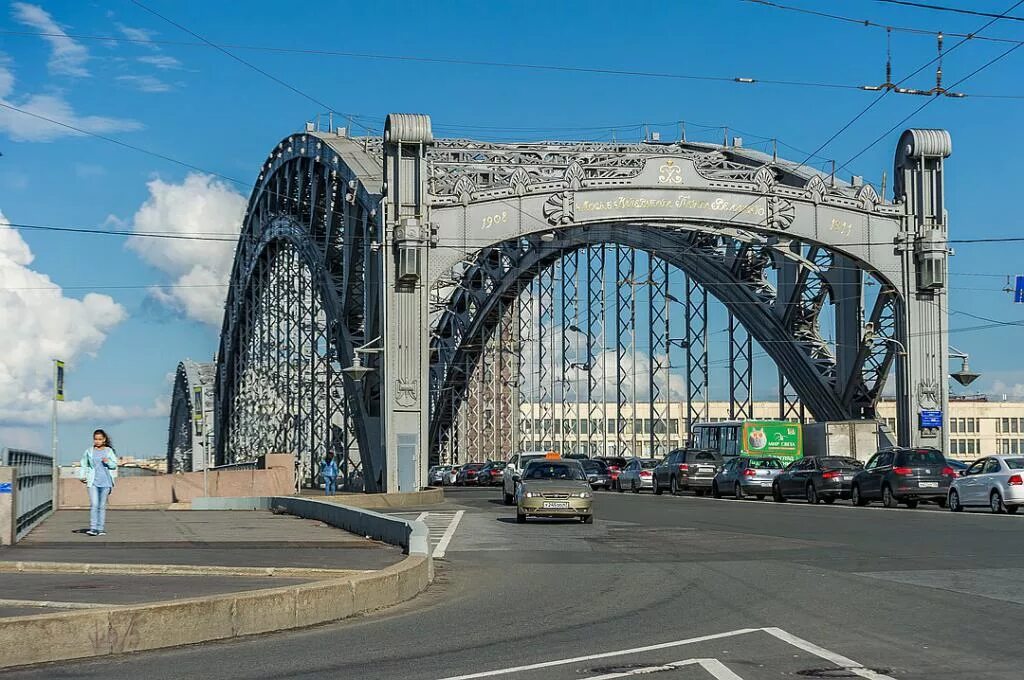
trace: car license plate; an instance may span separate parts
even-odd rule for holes
[[[937,488],[938,486],[938,482],[931,482],[921,481],[923,482],[919,482],[919,486],[923,488]]]
[[[543,502],[542,507],[545,509],[568,509],[570,504],[566,501],[557,502],[559,501],[550,501],[548,502]]]

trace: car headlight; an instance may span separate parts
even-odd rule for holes
[[[592,492],[586,491],[582,491],[577,494],[579,498],[592,498],[593,495]]]
[[[542,493],[538,492],[535,492],[527,491],[524,493],[524,497],[529,498],[531,498],[542,497]]]

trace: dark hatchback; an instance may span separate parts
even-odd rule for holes
[[[921,500],[934,501],[944,506],[951,481],[958,476],[939,450],[929,448],[892,448],[880,450],[870,459],[863,470],[854,477],[851,490],[851,498],[855,505],[864,505],[873,500],[881,500],[885,507],[892,508],[903,502],[908,508],[915,508]]]
[[[773,499],[777,502],[782,502],[790,498],[803,498],[813,505],[822,502],[833,504],[837,498],[846,499],[850,498],[853,479],[864,467],[863,463],[853,458],[832,456],[824,457],[809,456],[791,462],[773,481],[772,492]]]
[[[612,481],[608,465],[602,460],[583,460],[580,461],[588,481],[593,489],[602,488],[606,490],[610,490]]]

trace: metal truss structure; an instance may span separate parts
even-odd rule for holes
[[[752,416],[755,347],[779,368],[780,416],[824,420],[869,418],[894,367],[900,443],[942,443],[943,428],[917,427],[921,411],[945,410],[947,338],[945,288],[947,223],[943,200],[943,164],[952,147],[944,130],[907,130],[897,146],[893,203],[856,178],[848,183],[743,147],[689,142],[595,143],[499,143],[434,138],[426,115],[391,114],[381,138],[352,138],[344,131],[308,128],[279,142],[264,164],[249,204],[235,259],[218,356],[216,402],[218,463],[242,460],[273,449],[297,452],[308,482],[327,448],[340,451],[349,488],[401,491],[422,487],[428,462],[505,457],[513,448],[583,439],[592,454],[591,434],[613,433],[618,454],[663,452],[668,445],[668,401],[685,398],[687,420],[704,418],[713,381],[711,356],[725,346],[731,413],[736,418]],[[723,306],[728,342],[717,343],[716,315]],[[638,421],[635,404],[647,401],[650,416]],[[615,402],[615,418],[605,418],[604,403]]]
[[[213,462],[209,455],[215,441],[214,390],[216,367],[215,363],[199,363],[186,359],[178,364],[172,391],[167,451],[167,473],[195,471],[205,469],[207,462]]]

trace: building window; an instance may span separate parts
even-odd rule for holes
[[[1010,453],[1015,454],[1019,453],[1019,440],[1010,440]]]
[[[1019,431],[1018,427],[1019,423],[1018,424],[1019,419],[1015,418],[1010,418],[1010,431],[1013,433],[1018,433]]]
[[[950,433],[958,433],[959,429],[957,425],[957,418],[951,418],[949,422],[950,426]]]
[[[1001,432],[1006,433],[1010,432],[1009,431],[1009,418],[1002,418],[1001,421],[1002,427]]]
[[[967,454],[976,454],[975,447],[975,440],[969,439],[967,442]]]

